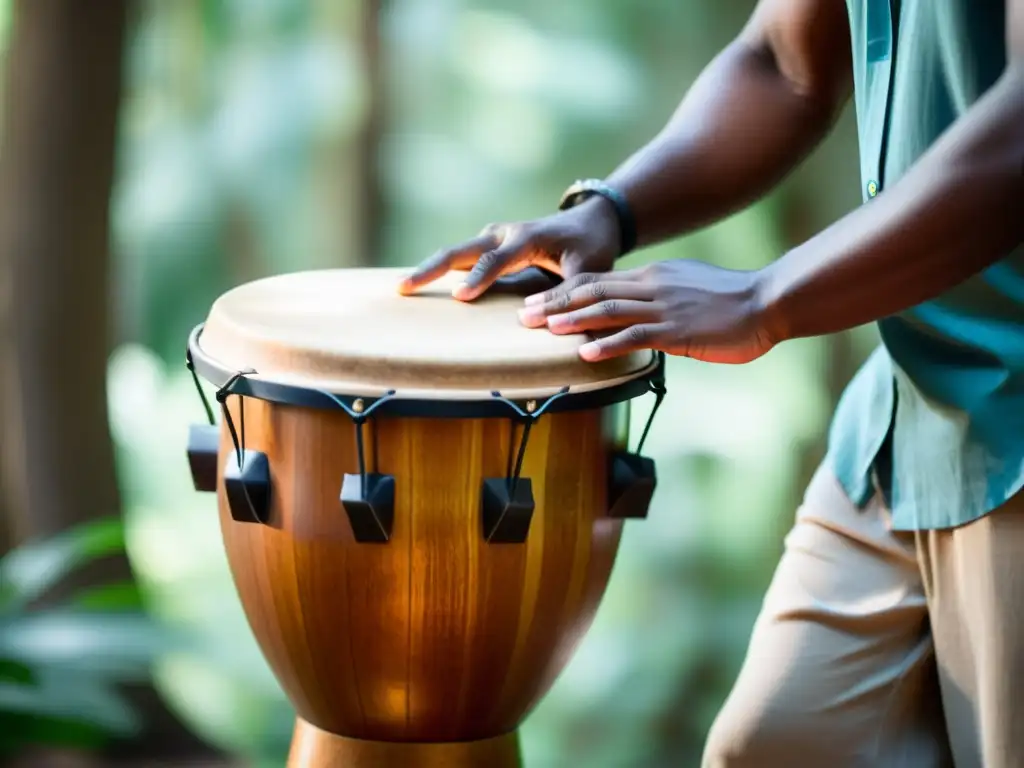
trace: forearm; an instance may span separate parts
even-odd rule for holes
[[[635,218],[639,245],[645,246],[686,233],[724,218],[764,195],[811,151],[829,131],[845,94],[803,93],[780,72],[770,51],[759,49],[741,40],[730,45],[702,73],[662,132],[608,177],[608,182],[625,194]]]
[[[938,296],[1007,255],[1024,237],[1024,71],[1012,69],[918,161],[908,174],[881,195],[763,270],[762,299],[773,333],[778,339],[815,336],[844,330],[886,317]]]

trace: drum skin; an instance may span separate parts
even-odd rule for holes
[[[619,544],[623,521],[606,517],[607,456],[621,446],[617,407],[543,414],[531,429],[521,475],[531,478],[536,506],[525,543],[486,543],[482,534],[480,503],[483,478],[505,477],[522,428],[507,419],[405,418],[372,415],[365,429],[368,469],[396,477],[393,534],[387,543],[356,543],[339,498],[343,474],[358,472],[355,426],[343,411],[314,410],[244,398],[245,447],[267,453],[273,485],[270,518],[266,525],[233,521],[223,487],[223,465],[233,449],[227,430],[222,428],[218,496],[222,532],[231,571],[250,626],[268,662],[302,720],[330,734],[368,741],[430,743],[487,740],[512,732],[551,686],[589,627],[607,583]],[[240,422],[240,397],[226,401],[236,424]]]

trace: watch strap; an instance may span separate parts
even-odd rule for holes
[[[637,239],[635,220],[625,196],[620,192],[598,179],[577,180],[563,193],[559,206],[559,210],[567,210],[596,195],[604,198],[613,206],[618,221],[620,233],[620,257],[626,255],[635,248]]]

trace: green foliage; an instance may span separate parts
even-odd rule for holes
[[[0,608],[6,614],[22,611],[78,568],[102,557],[124,552],[125,548],[122,523],[116,518],[106,518],[47,540],[25,544],[9,553],[0,561]]]
[[[52,605],[47,596],[78,570],[105,557],[124,553],[123,529],[119,520],[110,518],[76,528],[53,538],[28,544],[7,554],[0,562],[0,756],[12,754],[23,746],[42,744],[88,748],[101,745],[111,738],[131,736],[139,727],[138,717],[117,687],[121,684],[148,679],[148,671],[157,655],[170,649],[170,636],[139,611],[139,595],[133,584],[117,584],[72,595],[69,599]]]

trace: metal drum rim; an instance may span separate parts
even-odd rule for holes
[[[249,397],[278,404],[325,410],[350,409],[360,410],[374,406],[374,415],[440,418],[509,418],[511,407],[526,414],[536,409],[539,401],[547,412],[575,411],[606,407],[634,399],[654,390],[664,379],[664,353],[655,353],[649,366],[616,379],[573,387],[527,391],[523,390],[499,392],[437,390],[437,396],[424,396],[425,392],[365,388],[361,391],[329,391],[250,370],[240,371],[229,368],[205,353],[200,344],[204,323],[199,323],[189,334],[185,362],[191,371],[218,389],[218,399],[231,395]]]

